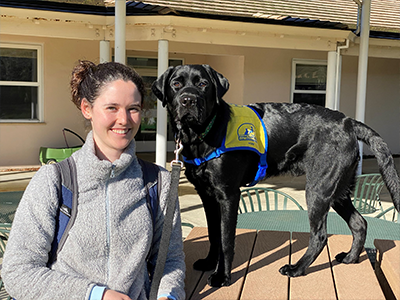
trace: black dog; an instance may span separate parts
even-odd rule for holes
[[[305,271],[320,253],[327,242],[327,217],[330,206],[346,221],[353,235],[353,242],[350,252],[338,254],[335,259],[344,263],[353,263],[357,262],[365,241],[367,223],[353,206],[350,197],[351,190],[354,185],[356,170],[359,158],[358,139],[369,145],[376,156],[384,181],[392,197],[396,209],[400,211],[400,181],[388,146],[378,134],[365,125],[338,112],[321,107],[303,104],[275,103],[259,103],[250,105],[261,117],[268,132],[268,145],[266,178],[286,173],[290,173],[296,176],[306,174],[306,196],[311,234],[308,249],[304,255],[296,264],[283,266],[280,270],[282,274],[292,277],[304,275]],[[186,66],[171,67],[153,83],[152,91],[168,110],[173,129],[184,146],[182,154],[189,160],[206,157],[222,144],[231,114],[230,106],[221,99],[229,87],[228,80],[207,65],[184,65]],[[259,155],[253,151],[239,150],[226,153],[198,165],[186,163],[186,176],[195,187],[203,203],[207,219],[210,244],[210,249],[207,258],[196,261],[194,268],[200,270],[215,270],[207,282],[214,287],[229,285],[234,249],[235,233],[240,193],[240,187],[252,182],[258,169]]]

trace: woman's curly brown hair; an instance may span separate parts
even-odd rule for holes
[[[90,61],[83,60],[73,69],[70,84],[72,98],[72,102],[80,109],[82,99],[86,99],[89,103],[93,104],[95,100],[100,94],[103,87],[109,83],[121,79],[125,81],[132,81],[136,86],[141,96],[143,105],[145,90],[143,81],[139,74],[131,68],[123,64],[115,62],[110,62],[102,63],[97,65]]]

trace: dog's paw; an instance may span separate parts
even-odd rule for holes
[[[295,277],[302,276],[306,273],[302,270],[300,270],[300,268],[294,265],[289,265],[289,264],[280,268],[279,271],[282,275],[285,275],[289,277]]]
[[[336,260],[340,263],[350,264],[351,263],[358,263],[359,259],[359,256],[353,257],[349,254],[351,253],[341,252],[343,253],[340,253],[335,256]]]
[[[218,262],[207,259],[199,259],[193,264],[193,268],[196,270],[203,271],[208,271],[215,270],[216,267]]]
[[[230,275],[226,275],[222,273],[218,273],[216,272],[209,276],[208,280],[208,284],[213,287],[217,287],[228,286],[230,285],[231,279]]]

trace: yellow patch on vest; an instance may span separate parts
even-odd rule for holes
[[[257,151],[260,155],[265,153],[266,149],[266,142],[265,137],[267,136],[262,122],[256,113],[250,107],[230,104],[231,110],[231,119],[228,124],[226,137],[224,145],[227,150],[231,148],[247,150],[251,149]]]

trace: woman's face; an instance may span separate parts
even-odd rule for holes
[[[103,87],[99,96],[92,105],[85,99],[81,102],[81,109],[85,118],[90,120],[91,122],[96,149],[96,155],[101,159],[108,160],[112,162],[119,158],[124,150],[134,138],[139,128],[141,120],[141,108],[142,98],[136,86],[132,81],[117,80],[108,84]]]

